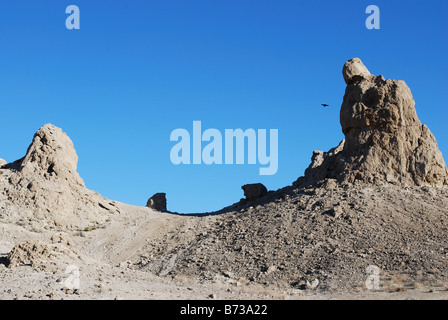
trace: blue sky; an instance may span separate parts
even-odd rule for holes
[[[0,7],[0,157],[12,162],[24,155],[35,131],[46,122],[62,128],[74,142],[79,157],[78,170],[88,187],[111,199],[137,205],[145,205],[148,198],[156,192],[167,192],[168,210],[183,212],[204,212],[219,209],[244,197],[240,186],[247,183],[261,182],[273,190],[290,184],[302,175],[314,150],[327,150],[337,145],[343,138],[339,123],[339,111],[345,88],[341,72],[344,61],[354,57],[360,57],[372,73],[406,81],[413,93],[419,118],[433,131],[443,155],[448,155],[447,104],[445,99],[448,85],[448,2],[444,0],[412,1],[347,0],[341,1],[191,0],[69,1],[1,0]],[[279,167],[276,176],[259,176],[259,165],[172,165],[169,152],[175,143],[170,141],[170,133],[179,127],[191,131],[193,120],[200,120],[204,129],[279,129]],[[373,3],[381,9],[381,30],[367,30],[365,8]],[[81,30],[67,30],[65,7],[77,4],[81,13]],[[321,103],[330,104],[328,108],[319,107]]]

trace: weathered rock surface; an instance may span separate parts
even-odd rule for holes
[[[265,195],[267,194],[267,189],[263,184],[259,183],[254,183],[256,184],[247,184],[242,186],[243,192],[244,190],[244,195],[247,201],[255,201],[261,198]]]
[[[218,213],[193,216],[149,213],[147,208],[120,204],[121,215],[111,215],[116,204],[85,188],[72,174],[76,165],[73,155],[66,159],[55,151],[65,138],[55,137],[61,143],[48,143],[39,136],[35,143],[53,154],[55,161],[40,153],[39,147],[31,146],[25,158],[8,165],[0,171],[0,239],[0,298],[28,297],[29,292],[38,297],[67,298],[58,279],[66,279],[65,268],[71,264],[79,265],[82,272],[81,298],[104,298],[116,296],[154,298],[159,288],[154,284],[163,277],[164,286],[172,293],[167,298],[194,297],[205,298],[214,289],[223,288],[217,296],[230,299],[241,297],[238,292],[260,293],[275,290],[281,298],[290,298],[291,291],[299,295],[334,292],[340,295],[348,292],[364,298],[369,292],[366,287],[367,271],[372,264],[380,270],[380,291],[388,298],[396,298],[397,289],[412,296],[418,291],[427,299],[427,288],[436,288],[443,299],[447,287],[448,257],[447,221],[448,191],[446,184],[446,168],[431,134],[418,120],[413,109],[413,101],[405,86],[394,80],[388,80],[368,74],[357,59],[345,65],[344,78],[348,85],[341,112],[341,126],[347,138],[329,152],[315,151],[310,166],[293,187],[270,191],[255,202],[243,200]],[[187,287],[184,291],[172,290],[181,282]],[[50,270],[54,272],[36,272],[32,269]],[[106,218],[111,221],[100,224]]]
[[[12,222],[25,221],[30,227],[38,230],[44,228],[53,228],[84,229],[103,222],[107,219],[109,214],[117,212],[112,202],[104,198],[97,193],[87,189],[76,170],[78,158],[72,142],[62,130],[50,124],[46,124],[39,129],[34,136],[32,142],[23,158],[4,166],[0,178],[0,216]]]
[[[340,113],[340,121],[345,140],[337,147],[326,153],[315,150],[310,167],[305,171],[305,176],[296,181],[295,187],[303,183],[315,185],[321,183],[328,178],[334,178],[340,183],[364,183],[378,185],[386,183],[391,183],[404,186],[448,186],[448,171],[442,155],[438,148],[436,140],[428,128],[419,121],[415,108],[415,103],[410,90],[404,81],[386,79],[382,76],[371,75],[360,59],[356,58],[345,63],[343,70],[343,75],[347,85]]]
[[[146,206],[155,210],[164,212],[167,211],[167,206],[166,193],[155,193],[149,200],[148,198],[147,204]]]
[[[7,164],[7,163],[4,159],[0,159],[0,168],[3,166]]]
[[[7,257],[7,264],[9,268],[13,268],[23,266],[30,266],[39,270],[50,271],[57,270],[60,264],[72,263],[79,260],[78,255],[80,255],[62,243],[51,244],[47,244],[37,240],[33,240],[31,241],[25,241],[18,244],[11,250]]]
[[[381,290],[392,290],[390,279],[395,275],[406,279],[406,288],[421,285],[436,285],[448,272],[446,261],[448,251],[446,207],[448,203],[448,188],[424,187],[410,187],[405,189],[400,186],[388,184],[380,186],[363,185],[347,186],[334,185],[330,191],[325,188],[292,188],[282,191],[284,195],[271,202],[224,214],[205,217],[195,217],[186,224],[183,232],[176,232],[148,243],[132,261],[139,268],[158,274],[162,270],[171,277],[196,277],[204,281],[211,279],[225,282],[228,286],[257,283],[284,288],[305,289],[307,281],[311,283],[316,279],[320,282],[316,289],[322,292],[330,290],[362,290],[367,277],[366,268],[370,265],[377,265],[381,270]]]
[[[446,166],[433,136],[417,117],[411,92],[403,81],[387,80],[380,76],[371,75],[359,59],[353,59],[344,66],[343,74],[347,87],[342,106],[340,120],[346,139],[328,152],[315,151],[304,177],[299,178],[292,188],[286,187],[266,195],[253,206],[243,200],[225,209],[226,214],[209,217],[208,228],[196,232],[195,238],[185,231],[183,243],[178,241],[178,233],[160,243],[149,243],[145,249],[144,269],[157,273],[160,269],[169,268],[171,277],[196,275],[200,279],[220,279],[230,284],[257,283],[302,289],[335,290],[346,288],[365,290],[366,268],[375,264],[381,271],[382,290],[393,290],[395,274],[408,280],[402,286],[434,285],[448,271],[446,261],[448,244],[446,238],[448,194]],[[248,200],[258,198],[257,188],[242,187]],[[136,265],[143,266],[142,260],[136,258]]]
[[[77,167],[78,157],[73,144],[69,137],[60,129],[51,124],[46,124],[39,129],[34,136],[33,140],[24,158],[20,160],[19,169],[24,175],[41,175],[47,179],[56,178],[68,180],[69,182],[84,186],[84,183],[77,173]]]
[[[372,77],[371,73],[369,71],[364,65],[359,58],[354,58],[349,60],[344,64],[343,69],[343,76],[346,83],[347,84],[349,84],[357,80],[368,79]]]

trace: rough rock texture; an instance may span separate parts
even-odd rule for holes
[[[146,206],[155,210],[164,212],[167,211],[167,206],[166,193],[155,193],[149,200],[148,198],[147,204]]]
[[[426,126],[421,124],[418,118],[414,107],[415,103],[410,90],[404,81],[386,79],[382,76],[371,75],[360,59],[356,58],[345,63],[343,70],[343,75],[347,85],[340,113],[340,121],[345,140],[337,147],[326,153],[315,151],[310,167],[305,171],[305,176],[296,181],[295,186],[306,184],[319,184],[328,178],[334,178],[340,183],[364,183],[378,185],[386,183],[391,183],[404,186],[448,186],[448,172],[442,155],[439,149],[435,138]]]
[[[20,166],[19,170],[25,175],[41,175],[45,178],[56,178],[68,180],[69,182],[84,186],[84,183],[77,173],[77,167],[78,157],[73,144],[69,137],[60,129],[51,124],[46,124],[39,129],[34,136],[33,140],[24,158],[20,160]]]
[[[365,292],[366,270],[370,264],[380,268],[380,291],[392,292],[398,290],[409,290],[423,286],[438,287],[446,283],[448,251],[448,241],[446,235],[448,228],[448,189],[432,187],[403,187],[390,184],[382,186],[342,186],[328,183],[328,187],[288,189],[281,191],[284,195],[271,202],[224,214],[198,218],[198,226],[186,225],[184,231],[174,232],[145,244],[140,255],[132,259],[134,265],[157,274],[166,274],[173,278],[196,277],[204,281],[223,281],[229,288],[249,285],[254,283],[286,289],[293,288],[308,291],[307,281],[312,284],[317,278],[319,292],[338,291]]]
[[[3,166],[7,164],[7,163],[4,159],[0,159],[0,168]]]
[[[36,269],[41,270],[50,271],[58,269],[58,265],[64,263],[66,264],[74,261],[78,261],[78,254],[64,244],[59,243],[53,244],[46,244],[36,240],[32,240],[19,243],[11,250],[7,257],[7,264],[9,268],[12,268],[22,266],[30,266]]]
[[[372,77],[371,73],[369,71],[363,64],[359,58],[354,58],[349,60],[344,64],[343,69],[343,76],[346,83],[347,84],[353,83],[355,81],[364,79],[368,79]]]
[[[243,192],[244,190],[244,195],[247,201],[255,201],[261,198],[265,195],[267,194],[267,189],[263,184],[259,183],[254,183],[256,184],[247,184],[242,186]]]
[[[37,230],[44,228],[65,228],[82,230],[103,223],[111,213],[116,213],[115,203],[86,188],[82,180],[76,170],[78,158],[72,142],[62,130],[50,124],[46,124],[37,131],[24,157],[3,167],[0,177],[0,217],[16,223],[27,225]]]

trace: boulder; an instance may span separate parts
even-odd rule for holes
[[[147,201],[147,205],[146,206],[150,208],[155,210],[164,212],[167,211],[167,206],[166,193],[156,193]]]
[[[255,201],[261,198],[265,195],[267,194],[267,189],[263,184],[259,183],[254,183],[256,184],[247,184],[242,186],[243,192],[244,190],[244,195],[248,201]]]

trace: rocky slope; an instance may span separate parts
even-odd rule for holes
[[[431,285],[441,285],[446,282],[448,255],[448,241],[446,237],[448,230],[448,190],[429,187],[415,187],[404,189],[393,186],[371,187],[342,187],[334,186],[330,188],[292,189],[268,204],[259,204],[240,211],[209,217],[206,226],[195,232],[194,228],[185,227],[176,233],[170,233],[149,243],[138,251],[136,256],[131,260],[136,267],[155,273],[178,277],[193,276],[204,281],[212,280],[233,283],[257,283],[282,288],[306,288],[306,283],[318,279],[320,290],[350,291],[354,289],[365,290],[366,269],[370,264],[380,268],[383,281],[397,274],[407,280],[406,286]]]

